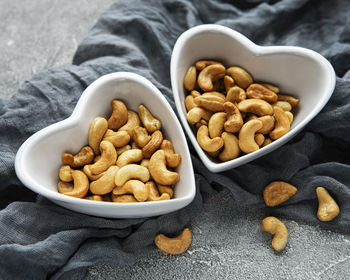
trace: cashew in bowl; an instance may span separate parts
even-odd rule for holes
[[[64,153],[62,156],[62,162],[64,165],[68,165],[73,168],[78,168],[83,166],[92,162],[94,157],[94,153],[91,147],[87,146],[84,146],[77,154],[73,156],[72,154],[68,153]]]
[[[150,172],[147,168],[140,165],[134,164],[129,164],[120,168],[117,173],[115,177],[115,182],[116,186],[122,186],[127,181],[131,179],[137,179],[143,182],[145,182],[149,181],[150,177]]]
[[[226,71],[224,66],[219,64],[213,64],[206,67],[199,73],[198,77],[197,82],[200,88],[204,91],[209,91],[213,90],[213,82],[224,77],[225,75],[225,71]]]
[[[252,77],[247,71],[240,67],[231,67],[226,70],[226,73],[232,77],[237,85],[242,88],[246,89],[249,85],[253,83],[253,79]]]
[[[225,102],[224,104],[224,108],[227,114],[227,120],[224,124],[224,128],[226,132],[229,132],[233,133],[237,132],[242,128],[243,124],[243,119],[240,112],[236,106],[232,103],[230,102]]]
[[[158,184],[165,185],[172,185],[176,183],[180,178],[179,174],[176,172],[171,171],[166,168],[166,164],[165,153],[163,150],[157,150],[152,156],[150,160],[149,167],[149,171],[152,177]]]
[[[333,220],[334,218],[338,216],[340,212],[339,207],[335,201],[330,195],[326,189],[322,187],[316,187],[316,192],[318,199],[319,206],[318,207],[317,216],[319,220],[325,222]]]
[[[170,199],[170,195],[166,192],[163,192],[160,196],[158,190],[154,182],[150,181],[145,184],[149,190],[149,194],[147,200],[148,201],[155,201],[168,200]]]
[[[274,235],[273,239],[272,240],[272,246],[274,250],[279,252],[283,250],[286,246],[288,241],[288,231],[285,225],[278,219],[272,216],[271,216],[264,218],[261,226],[262,230],[270,233]]]
[[[197,74],[196,68],[195,66],[191,66],[187,71],[185,76],[184,79],[184,87],[189,91],[190,91],[194,90],[196,86]]]
[[[136,126],[132,131],[132,136],[133,140],[137,143],[138,146],[142,148],[143,147],[151,140],[151,136],[149,135],[147,131],[144,127]]]
[[[287,115],[287,116],[291,125],[292,121],[293,123],[293,118],[294,118],[293,114],[290,112],[288,111],[284,113]]]
[[[231,88],[235,86],[235,82],[231,76],[227,75],[225,75],[224,78],[224,84],[226,92],[227,94]]]
[[[84,199],[96,201],[104,201],[102,196],[98,195],[94,195],[90,196],[84,197]]]
[[[188,95],[185,99],[185,106],[187,111],[189,111],[193,108],[198,106],[194,101],[194,97],[192,95]]]
[[[65,182],[69,182],[73,181],[73,179],[72,174],[73,170],[69,165],[65,165],[61,167],[59,171],[59,177],[61,181]]]
[[[103,195],[108,193],[112,191],[115,186],[115,177],[119,168],[118,166],[112,165],[114,166],[110,166],[103,176],[102,176],[98,179],[97,180],[90,183],[90,189],[91,193],[98,195]]]
[[[155,151],[159,148],[163,140],[163,136],[160,130],[157,130],[151,134],[151,139],[142,149],[142,154],[144,158],[150,158]]]
[[[140,149],[130,149],[121,154],[118,158],[116,162],[117,166],[121,168],[122,167],[129,164],[141,161],[143,159],[142,150]]]
[[[247,89],[246,93],[248,98],[253,99],[260,99],[264,100],[268,102],[276,102],[277,100],[277,95],[274,91],[270,90],[264,86],[260,84],[251,84]]]
[[[215,112],[224,111],[224,109],[223,105],[226,99],[215,95],[210,95],[212,94],[206,95],[204,94],[200,96],[195,98],[194,99],[195,104],[203,108],[212,112]]]
[[[237,86],[235,86],[231,88],[227,91],[226,100],[226,101],[234,103],[236,102],[240,102],[246,99],[246,92],[241,88]]]
[[[240,150],[237,137],[234,134],[226,132],[223,132],[221,137],[224,141],[224,147],[223,151],[219,154],[219,159],[222,161],[226,161],[231,160],[239,156],[240,152]]]
[[[140,117],[142,123],[149,133],[153,133],[154,131],[162,129],[161,128],[161,121],[155,118],[151,113],[144,105],[140,105],[138,108],[139,117]]]
[[[180,164],[181,160],[181,155],[174,152],[174,149],[172,143],[168,140],[163,140],[162,145],[161,143],[160,149],[164,150],[166,159],[166,165],[172,168],[174,168],[178,166]]]
[[[261,148],[266,146],[272,143],[272,141],[269,137],[265,137],[265,139],[262,145],[261,144]]]
[[[266,205],[270,207],[273,207],[281,204],[297,193],[297,191],[298,191],[296,187],[292,185],[282,181],[273,181],[275,182],[271,182],[268,186],[266,186],[263,192],[263,197]]]
[[[131,146],[130,145],[126,145],[120,148],[118,148],[116,149],[117,153],[117,156],[119,156],[124,152],[131,149]]]
[[[78,170],[74,170],[72,173],[74,184],[73,190],[67,191],[63,191],[62,186],[58,186],[58,189],[62,194],[78,198],[80,198],[84,197],[87,193],[89,189],[89,181],[87,177],[82,171]]]
[[[128,113],[127,109],[125,105],[122,101],[118,100],[112,100],[111,103],[112,110],[113,110],[111,115],[109,119],[108,120],[108,128],[113,130],[117,130],[121,127],[127,123],[128,117]]]
[[[275,120],[273,116],[266,115],[268,116],[259,117],[258,119],[263,123],[263,127],[259,130],[258,129],[257,133],[267,134],[268,133],[274,128],[275,124]]]
[[[199,122],[203,119],[208,122],[212,114],[211,112],[205,109],[198,107],[194,107],[188,112],[186,118],[189,123],[193,125]]]
[[[108,168],[116,163],[117,155],[117,153],[112,143],[108,141],[102,141],[100,145],[101,154],[101,158],[96,162],[90,166],[90,169],[93,174],[98,174],[108,169]]]
[[[277,106],[284,110],[286,112],[288,112],[292,110],[292,106],[290,105],[291,104],[285,101],[277,101],[273,103],[272,102],[272,106]]]
[[[209,136],[212,138],[219,137],[221,136],[223,128],[224,128],[224,123],[226,122],[227,118],[227,114],[223,112],[220,112],[213,114],[209,120],[208,127],[209,132]]]
[[[198,129],[197,134],[197,140],[202,149],[208,152],[215,152],[221,148],[223,146],[224,142],[222,138],[218,137],[211,139],[208,134],[209,132],[208,127],[204,125],[203,125]]]
[[[115,132],[112,130],[108,129],[105,134],[103,138],[103,141],[108,141],[112,143],[116,148],[119,148],[124,146],[128,144],[130,140],[130,136],[127,131],[121,131]]]
[[[278,99],[276,100],[281,101],[285,101],[289,103],[293,107],[297,106],[299,103],[299,99],[293,97],[289,95],[279,94],[278,95]]]
[[[129,110],[127,111],[128,117],[128,119],[126,124],[121,127],[120,127],[118,131],[127,131],[130,137],[132,137],[132,132],[134,127],[139,126],[140,126],[141,122],[137,113],[133,111]]]
[[[174,255],[184,253],[190,246],[192,242],[192,232],[187,228],[185,228],[179,236],[172,238],[167,237],[163,234],[158,234],[155,238],[154,240],[155,244],[158,248],[159,249],[165,253]]]
[[[90,127],[89,132],[89,145],[93,150],[96,156],[97,155],[98,155],[100,151],[99,150],[100,143],[104,135],[108,128],[108,123],[106,119],[101,117],[96,117],[93,121]]]
[[[279,93],[280,89],[279,91],[279,88],[273,85],[265,83],[261,84],[268,89],[276,93],[276,94]]]
[[[141,202],[146,201],[149,195],[150,191],[149,187],[139,180],[128,180],[124,185],[118,186],[113,189],[113,193],[114,195],[133,194],[136,200]]]
[[[102,172],[98,174],[93,174],[90,168],[92,166],[90,165],[86,165],[83,167],[83,171],[88,178],[92,181],[98,180],[100,178],[104,175],[106,171]]]
[[[112,202],[122,203],[126,203],[137,202],[137,201],[133,195],[114,195],[112,192],[111,197]]]
[[[272,140],[276,140],[278,139],[287,133],[290,129],[290,124],[288,116],[285,114],[284,110],[277,106],[275,106],[273,107],[274,113],[273,115],[275,119],[275,126],[273,130],[269,133],[269,135]]]
[[[171,186],[169,186],[157,184],[157,188],[159,192],[161,195],[166,194],[168,194],[170,198],[172,198],[174,193],[174,192]]]
[[[217,64],[221,65],[223,64],[217,61],[211,60],[199,60],[201,61],[197,61],[195,64],[196,69],[200,71],[207,67],[207,66]]]
[[[238,108],[241,112],[252,113],[258,115],[258,116],[273,115],[274,111],[271,105],[267,102],[263,100],[259,99],[246,99],[238,103]]]
[[[259,147],[264,143],[265,139],[264,135],[261,133],[256,133],[254,137],[255,142],[256,142]]]
[[[258,145],[255,141],[255,132],[262,128],[262,123],[261,121],[257,119],[253,119],[244,124],[239,133],[239,146],[242,151],[246,153],[250,153],[255,151],[259,149]]]
[[[69,192],[73,191],[74,187],[73,183],[67,182],[59,181],[57,185],[57,188],[58,192],[63,194]]]

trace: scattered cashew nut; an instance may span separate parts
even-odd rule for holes
[[[269,232],[270,233],[274,235],[274,236],[272,240],[272,246],[275,251],[279,252],[283,250],[286,246],[288,241],[288,231],[286,227],[283,222],[282,222],[278,219],[272,216],[270,216],[263,219],[261,227],[263,231]]]
[[[318,187],[316,188],[316,192],[318,199],[318,203],[319,203],[318,207],[317,216],[319,220],[325,222],[333,220],[333,219],[339,215],[340,211],[339,207],[335,201],[330,195],[326,189],[322,187]]]
[[[179,236],[172,238],[168,237],[163,234],[158,234],[155,238],[154,240],[155,244],[158,248],[160,250],[165,253],[174,255],[184,253],[190,246],[192,242],[192,232],[187,228],[185,228]]]
[[[275,182],[271,182],[268,186],[266,186],[263,192],[263,197],[266,205],[270,207],[274,207],[283,203],[289,199],[296,194],[298,190],[297,189],[296,187],[292,185],[282,181],[273,181]]]

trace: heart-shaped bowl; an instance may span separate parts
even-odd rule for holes
[[[171,84],[178,113],[187,134],[202,161],[211,172],[221,172],[245,164],[274,150],[288,141],[298,133],[325,105],[329,99],[335,87],[335,73],[330,63],[321,55],[311,50],[299,47],[279,46],[262,47],[257,45],[241,34],[224,26],[207,24],[194,27],[183,33],[178,39],[174,47],[171,59]],[[282,137],[268,145],[254,152],[226,162],[216,162],[209,158],[197,142],[196,137],[186,119],[185,97],[186,97],[183,81],[188,68],[201,59],[219,60],[227,66],[241,66],[253,75],[254,80],[278,85],[281,93],[290,94],[300,99],[290,131]]]
[[[150,81],[134,73],[119,72],[106,75],[93,82],[83,93],[70,117],[47,127],[34,134],[23,143],[17,153],[15,163],[16,174],[23,184],[33,191],[64,207],[81,213],[110,218],[133,218],[154,216],[168,213],[183,208],[191,202],[195,195],[195,182],[191,159],[184,133],[178,120],[173,110],[162,94]],[[162,122],[162,130],[165,138],[172,141],[175,151],[183,156],[181,163],[177,170],[180,175],[180,181],[174,186],[174,199],[163,201],[142,202],[132,203],[117,203],[93,201],[71,197],[58,193],[57,184],[59,180],[58,173],[61,164],[61,154],[67,151],[78,152],[80,148],[88,143],[88,133],[91,122],[98,116],[108,117],[111,113],[110,101],[114,99],[122,99],[128,108],[137,112],[138,105],[143,104],[151,110],[152,114]]]

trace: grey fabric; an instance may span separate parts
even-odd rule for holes
[[[318,0],[246,1],[186,1],[182,0],[146,1],[127,0],[116,2],[100,19],[79,47],[75,55],[73,64],[47,70],[24,83],[15,95],[9,100],[0,100],[0,206],[0,279],[83,279],[88,266],[100,263],[131,264],[153,247],[153,237],[159,232],[176,235],[201,211],[202,199],[224,188],[229,188],[236,203],[260,209],[266,213],[311,223],[328,229],[349,233],[350,207],[350,152],[348,148],[350,132],[350,25],[349,20],[350,2],[346,0],[322,1]],[[319,52],[330,60],[337,73],[337,83],[335,92],[325,108],[297,137],[279,149],[259,159],[238,168],[218,174],[209,173],[190,146],[196,178],[197,194],[192,204],[182,210],[168,215],[147,219],[114,220],[87,216],[64,209],[29,191],[18,180],[14,172],[14,158],[18,148],[28,137],[40,129],[69,116],[82,92],[89,84],[102,75],[118,71],[131,71],[142,75],[153,82],[162,92],[175,110],[170,84],[169,65],[172,48],[178,36],[187,29],[201,23],[218,23],[232,28],[242,33],[255,42],[262,45],[294,45],[307,47]],[[297,186],[299,190],[298,194],[282,205],[273,209],[265,207],[261,194],[264,186],[273,180],[285,180]],[[317,201],[314,188],[318,186],[325,186],[340,205],[341,213],[333,222],[320,223],[316,217]]]

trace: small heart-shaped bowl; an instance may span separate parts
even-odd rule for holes
[[[49,126],[36,133],[26,140],[17,152],[15,163],[16,174],[23,184],[33,191],[66,208],[79,212],[91,215],[109,218],[139,218],[160,215],[175,211],[184,207],[192,201],[195,195],[195,182],[191,159],[184,133],[178,120],[173,110],[162,94],[150,81],[134,73],[119,72],[106,75],[93,82],[82,94],[71,116],[64,120]],[[183,156],[181,163],[177,170],[180,175],[180,180],[174,187],[174,198],[170,200],[160,201],[129,203],[118,203],[93,201],[71,197],[58,193],[57,188],[59,167],[62,166],[61,157],[62,153],[69,151],[75,153],[88,143],[88,133],[91,122],[98,116],[108,117],[111,113],[110,101],[114,99],[122,99],[128,108],[137,112],[138,105],[143,104],[149,108],[153,115],[162,122],[162,130],[165,138],[172,141],[175,151]]]
[[[299,47],[279,46],[264,47],[258,46],[241,34],[229,28],[218,25],[200,25],[185,32],[179,37],[174,47],[171,59],[171,84],[178,113],[186,132],[204,165],[212,172],[221,172],[242,165],[260,157],[276,149],[291,139],[313,118],[318,114],[328,101],[335,87],[335,73],[330,63],[321,55],[311,50]],[[300,99],[290,131],[284,136],[259,150],[226,162],[216,162],[209,158],[197,142],[195,134],[186,119],[185,97],[186,93],[183,84],[184,77],[189,67],[197,61],[202,59],[217,60],[222,62],[227,66],[240,66],[250,72],[255,81],[270,83],[278,86],[281,93],[290,94]]]

